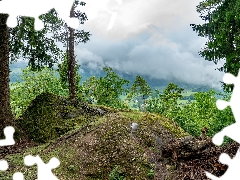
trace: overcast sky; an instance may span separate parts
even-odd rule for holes
[[[199,24],[203,23],[196,11],[196,7],[200,1],[196,0],[121,0],[105,0],[97,1],[85,0],[86,6],[79,9],[86,13],[89,19],[86,23],[78,28],[88,31],[92,34],[90,41],[85,44],[79,44],[76,48],[76,53],[79,64],[84,64],[94,71],[98,70],[103,66],[107,65],[119,70],[130,73],[137,73],[140,75],[149,75],[150,77],[170,80],[174,78],[190,83],[209,85],[215,85],[222,80],[223,74],[216,70],[217,66],[212,62],[205,61],[198,53],[206,42],[205,38],[198,37],[197,33],[193,31],[189,24]]]
[[[83,0],[87,3],[85,7],[80,6],[80,10],[86,13],[89,19],[84,25],[80,25],[79,28],[88,31],[92,34],[89,41],[85,44],[82,43],[75,47],[75,51],[78,63],[87,67],[87,71],[97,72],[100,71],[102,66],[109,66],[114,69],[129,73],[147,76],[153,78],[169,80],[176,79],[189,83],[199,85],[209,85],[213,87],[219,86],[223,76],[216,68],[221,67],[221,63],[216,66],[213,62],[206,61],[197,54],[208,40],[199,36],[191,29],[190,24],[202,24],[203,22],[196,11],[196,7],[200,1],[198,0],[103,0]]]

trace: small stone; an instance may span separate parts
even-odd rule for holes
[[[97,111],[101,114],[99,115],[104,115],[105,113],[105,111],[99,108],[97,108]]]

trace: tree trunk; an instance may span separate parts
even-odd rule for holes
[[[14,119],[11,111],[10,102],[10,90],[9,83],[10,79],[9,76],[10,72],[9,67],[9,31],[7,26],[6,23],[8,16],[7,14],[0,14],[0,137],[3,137],[3,130],[6,126],[13,125]]]
[[[74,99],[76,98],[76,94],[75,77],[75,65],[74,48],[74,32],[75,30],[73,28],[69,27],[70,34],[69,45],[69,66],[68,70],[69,74],[69,85],[70,99]],[[74,6],[72,6],[72,8],[70,12],[70,17],[74,17]]]

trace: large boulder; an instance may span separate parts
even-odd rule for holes
[[[43,143],[61,136],[65,133],[82,124],[87,123],[94,120],[93,116],[100,115],[104,115],[103,111],[89,106],[79,100],[70,101],[70,100],[64,97],[60,97],[51,93],[46,92],[39,95],[32,101],[30,105],[19,120],[17,121],[18,123],[31,139],[37,142]]]

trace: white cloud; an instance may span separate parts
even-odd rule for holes
[[[83,65],[93,72],[97,72],[104,66],[110,66],[118,70],[133,73],[137,73],[141,75],[147,75],[153,78],[170,80],[174,78],[190,83],[197,84],[204,84],[213,85],[222,79],[223,73],[213,70],[217,67],[214,63],[206,61],[198,55],[198,51],[204,46],[206,39],[198,37],[196,32],[194,32],[190,26],[191,23],[202,23],[196,10],[196,5],[201,1],[197,0],[150,0],[146,1],[142,0],[124,0],[121,5],[114,0],[110,0],[94,1],[86,0],[86,6],[79,9],[85,11],[89,19],[85,24],[79,28],[92,32],[91,40],[85,44],[80,44],[75,48],[77,57],[76,59],[79,64]],[[118,14],[112,29],[107,31],[108,24],[111,18],[111,12],[117,12]],[[82,68],[80,73],[85,73]]]
[[[197,0],[151,0],[147,1],[141,0],[133,0],[123,1],[122,5],[117,4],[114,0],[104,0],[105,4],[101,4],[91,1],[87,1],[86,9],[86,13],[91,18],[81,27],[93,34],[90,38],[90,42],[86,44],[81,44],[76,48],[79,61],[79,63],[86,64],[90,69],[95,70],[104,65],[110,66],[119,70],[131,73],[137,73],[141,75],[148,75],[153,78],[170,80],[174,78],[190,83],[216,86],[222,79],[223,74],[215,70],[218,66],[211,62],[205,61],[198,53],[205,44],[206,39],[197,36],[197,33],[192,30],[189,24],[197,24],[202,23],[196,10],[196,6],[201,1]],[[113,27],[110,31],[106,31],[110,19],[109,12],[103,9],[105,7],[118,13],[118,15]]]
[[[77,63],[81,64],[79,65],[84,65],[93,70],[100,70],[103,65],[104,65],[103,61],[101,57],[97,55],[92,52],[91,52],[85,48],[81,48],[83,49],[76,49],[77,58],[76,59]]]
[[[197,51],[201,48],[198,46],[192,46],[192,44],[202,44],[202,41],[198,39],[188,39],[182,44],[180,39],[184,39],[185,34],[178,31],[179,41],[174,41],[174,38],[170,39],[160,33],[155,33],[156,31],[149,30],[149,34],[145,33],[127,40],[119,42],[109,41],[102,39],[94,40],[90,44],[82,45],[91,51],[98,54],[97,58],[91,53],[92,56],[86,55],[82,53],[86,61],[95,62],[97,61],[93,59],[101,59],[101,63],[121,71],[136,73],[142,75],[147,75],[153,78],[170,80],[174,78],[186,82],[196,84],[216,86],[221,79],[223,74],[218,71],[215,71],[216,67],[214,63],[206,61],[197,54]],[[99,49],[96,47],[102,47]],[[92,60],[89,58],[92,57]]]
[[[187,24],[193,23],[197,23],[201,22],[198,14],[196,11],[196,5],[201,1],[197,0],[183,0],[179,1],[173,0],[151,0],[147,1],[143,0],[133,0],[123,1],[123,5],[120,5],[113,0],[105,0],[101,1],[86,1],[86,5],[82,10],[89,16],[89,20],[81,27],[89,30],[95,34],[105,38],[118,39],[127,38],[141,32],[146,30],[151,24],[169,31],[178,29],[180,29]],[[112,29],[109,32],[107,29],[108,24],[111,18],[111,14],[107,10],[118,13],[117,17]]]

